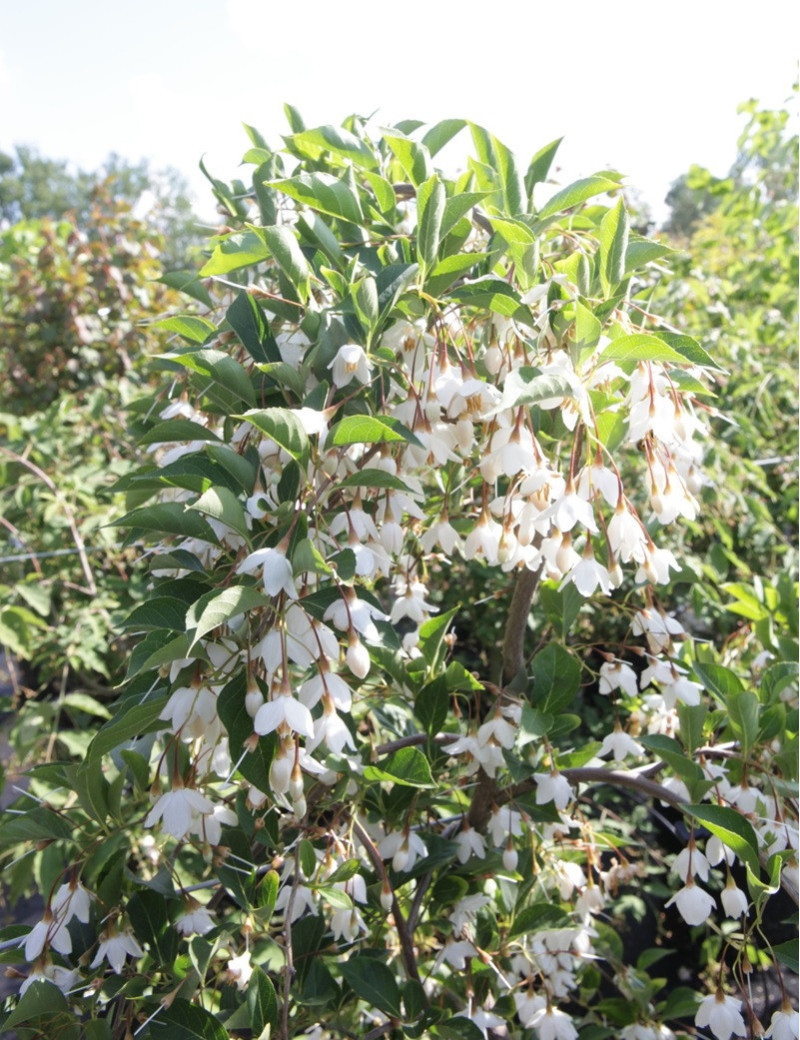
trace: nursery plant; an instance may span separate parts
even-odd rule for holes
[[[673,609],[672,580],[695,581],[673,550],[674,531],[699,520],[715,386],[727,374],[709,346],[661,319],[651,305],[655,263],[664,279],[673,250],[631,230],[621,176],[609,170],[557,189],[548,181],[559,141],[544,146],[526,166],[485,128],[457,119],[427,127],[410,120],[377,132],[362,119],[310,129],[287,107],[290,128],[277,150],[248,126],[250,180],[212,183],[223,220],[183,312],[164,317],[155,388],[129,409],[145,462],[116,482],[129,507],[113,528],[140,550],[149,593],[123,625],[137,640],[120,698],[81,760],[34,767],[28,791],[0,823],[0,849],[34,877],[45,904],[40,922],[5,930],[4,958],[27,966],[1,1025],[22,1035],[99,1038],[398,1037],[663,1040],[674,1035],[796,1037],[798,1020],[787,995],[762,1024],[749,980],[768,967],[781,982],[797,951],[769,923],[797,897],[797,666],[789,659],[731,659],[726,644],[698,638]],[[436,168],[439,151],[462,131],[475,152],[458,176]],[[701,951],[684,982],[675,969],[676,947]],[[676,848],[650,840],[659,820],[667,820]],[[637,949],[637,924],[646,918],[651,932]]]

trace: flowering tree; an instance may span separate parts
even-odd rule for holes
[[[673,1036],[688,1020],[705,1036],[755,1035],[758,1029],[746,981],[755,963],[791,963],[791,944],[772,946],[763,919],[770,896],[796,893],[796,671],[783,662],[755,675],[739,675],[712,645],[696,644],[659,592],[682,567],[661,539],[662,527],[698,515],[707,404],[716,363],[697,340],[669,329],[648,308],[652,264],[670,250],[631,231],[617,174],[591,176],[539,200],[558,142],[541,149],[526,170],[494,135],[462,121],[399,124],[374,139],[360,120],[308,130],[290,109],[291,133],[278,153],[250,129],[253,186],[214,184],[226,218],[200,274],[215,285],[215,306],[162,322],[175,338],[158,360],[164,385],[134,416],[150,461],[122,483],[132,507],[119,524],[147,548],[152,594],[126,622],[141,638],[131,658],[124,694],[81,764],[43,769],[0,832],[2,848],[35,847],[45,916],[8,939],[28,960],[26,979],[4,1026],[75,1037],[518,1037],[646,1040]],[[704,975],[691,990],[657,975],[670,933],[684,928],[708,944]],[[670,816],[684,847],[658,863],[638,839],[630,810],[638,801]],[[635,960],[621,939],[627,898],[658,899],[663,933]],[[499,643],[465,655],[459,597],[484,587]],[[467,126],[477,155],[455,181],[434,169],[433,156]],[[769,1026],[775,1039],[797,1035],[797,1018],[786,999]]]

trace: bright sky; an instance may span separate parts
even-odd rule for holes
[[[188,177],[207,214],[212,210],[197,164],[202,155],[213,175],[229,179],[248,144],[239,123],[255,124],[276,146],[286,127],[281,107],[285,100],[299,108],[309,126],[339,121],[349,113],[375,114],[380,126],[408,117],[430,121],[461,116],[482,124],[517,152],[524,164],[539,147],[563,135],[558,177],[565,182],[607,167],[622,170],[660,219],[666,213],[661,203],[671,181],[695,162],[723,175],[735,157],[735,142],[743,124],[736,105],[752,96],[771,106],[782,106],[797,75],[800,5],[796,0],[606,0],[495,0],[489,2],[426,0],[193,0],[139,0],[123,5],[101,0],[4,0],[0,8],[0,150],[20,142],[35,145],[43,154],[93,168],[111,151],[176,167]]]

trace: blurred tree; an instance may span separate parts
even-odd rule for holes
[[[45,158],[30,146],[16,145],[13,154],[0,152],[0,228],[6,228],[23,220],[46,218],[57,220],[71,215],[79,227],[92,222],[95,203],[95,190],[101,183],[116,200],[125,203],[163,237],[166,249],[162,259],[166,269],[184,266],[202,239],[197,230],[187,183],[180,172],[170,167],[154,171],[146,159],[135,163],[113,152],[96,171],[78,169],[65,160]]]

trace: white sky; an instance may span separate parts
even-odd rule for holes
[[[666,213],[661,203],[671,181],[695,162],[723,175],[735,157],[735,142],[743,124],[736,105],[752,96],[771,106],[782,106],[796,78],[800,43],[800,4],[795,0],[637,0],[494,0],[489,2],[425,0],[175,0],[135,0],[125,5],[104,0],[0,0],[0,150],[21,142],[34,145],[44,154],[92,168],[110,152],[175,166],[188,177],[206,214],[213,208],[196,163],[203,154],[212,173],[228,180],[249,144],[239,123],[253,123],[275,146],[286,127],[281,107],[285,100],[299,108],[309,126],[338,121],[351,112],[375,115],[380,125],[411,117],[429,121],[462,116],[484,125],[517,152],[523,162],[553,138],[565,136],[558,159],[563,182],[609,167],[624,172],[660,219]],[[470,148],[466,134],[461,140],[459,156]]]

